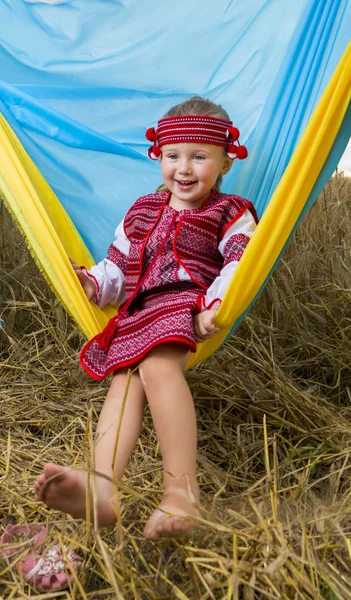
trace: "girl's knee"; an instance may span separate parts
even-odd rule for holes
[[[139,373],[141,381],[144,387],[153,380],[159,380],[167,378],[170,381],[176,375],[184,371],[188,358],[189,352],[185,349],[180,347],[168,345],[160,345],[151,350],[141,362],[139,366]]]
[[[129,377],[128,372],[128,368],[124,369],[119,369],[115,372],[111,381],[108,393],[108,397],[110,395],[115,396],[113,395],[124,393]],[[130,376],[130,386],[136,391],[140,385],[140,377],[138,372],[133,372]]]
[[[162,357],[158,355],[147,355],[142,361],[139,366],[139,371],[140,379],[144,388],[150,383],[156,380],[160,380],[166,377],[171,377],[177,367],[171,361],[166,358]]]

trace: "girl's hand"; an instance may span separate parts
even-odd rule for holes
[[[199,313],[194,317],[194,328],[195,338],[197,342],[201,342],[206,340],[212,337],[216,333],[221,330],[215,325],[214,321],[216,310],[206,310]]]
[[[97,292],[95,282],[89,278],[75,262],[71,259],[69,259],[74,270],[89,301],[95,296]]]

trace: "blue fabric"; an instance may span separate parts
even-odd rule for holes
[[[251,303],[237,321],[235,321],[226,338],[228,340],[248,313],[260,294],[267,284],[271,276],[274,272],[282,257],[296,229],[316,200],[334,171],[337,164],[340,158],[340,152],[346,147],[351,136],[351,106],[350,104],[348,110],[343,120],[343,122],[333,146],[315,184],[295,225],[285,245],[258,293]]]
[[[236,164],[225,180],[222,191],[233,191],[251,199],[262,214],[316,105],[347,45],[351,18],[351,3],[346,0],[298,0],[289,3],[278,0],[216,0],[215,7],[210,0],[183,0],[161,4],[156,0],[89,0],[45,1],[3,0],[0,4],[0,107],[30,155],[60,199],[96,260],[104,256],[116,226],[137,196],[153,191],[161,181],[158,164],[149,160],[144,132],[173,105],[197,93],[222,104],[241,131],[240,141],[249,147],[249,160]],[[346,144],[345,135],[333,147],[328,173],[335,167]]]

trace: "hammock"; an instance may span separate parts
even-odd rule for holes
[[[164,5],[161,14],[157,0],[136,0],[126,3],[110,0],[8,0],[0,4],[1,39],[0,58],[0,191],[7,207],[11,211],[47,281],[88,338],[98,333],[117,310],[109,306],[102,311],[87,301],[67,257],[88,266],[102,259],[113,236],[114,229],[136,197],[154,191],[161,181],[159,166],[146,158],[147,145],[143,132],[173,105],[193,95],[201,95],[223,105],[241,131],[241,142],[249,148],[249,159],[240,164],[236,161],[221,190],[234,192],[252,200],[262,220],[242,258],[217,315],[221,332],[199,347],[188,363],[188,368],[207,358],[231,335],[268,280],[299,221],[310,208],[334,170],[349,139],[351,130],[351,45],[347,46],[351,20],[351,4],[346,0],[297,0],[288,3],[277,0],[217,0],[215,10],[212,2],[182,0]]]

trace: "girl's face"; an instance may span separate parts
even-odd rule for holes
[[[199,208],[210,194],[218,176],[226,174],[232,166],[232,160],[227,157],[223,147],[202,143],[195,142],[193,143],[183,143],[166,145],[162,147],[161,168],[164,182],[171,194],[170,205],[178,210],[192,208]]]

